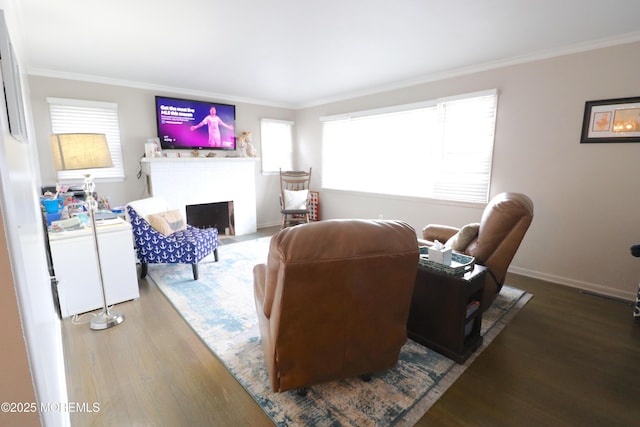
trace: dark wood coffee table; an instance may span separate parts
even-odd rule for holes
[[[450,358],[459,363],[464,363],[468,358],[482,343],[483,338],[480,333],[482,314],[480,306],[487,267],[475,265],[473,270],[460,276],[453,276],[422,267],[418,268],[411,306],[407,329],[409,338],[438,352]]]

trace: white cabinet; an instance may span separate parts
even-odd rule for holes
[[[92,231],[88,228],[57,233],[50,231],[49,236],[52,259],[58,284],[58,293],[61,312],[63,317],[94,310],[103,307],[103,303]],[[133,238],[130,224],[121,220],[98,226],[98,238],[107,302],[110,305],[129,300],[139,298],[139,294]]]

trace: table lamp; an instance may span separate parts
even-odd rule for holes
[[[95,184],[90,169],[112,167],[113,165],[105,134],[83,133],[61,133],[51,135],[50,139],[54,165],[57,171],[66,170],[76,170],[87,169],[84,174],[83,189],[91,223],[93,238],[103,302],[103,311],[94,316],[90,324],[91,330],[102,330],[118,325],[124,321],[124,315],[115,311],[110,311],[107,302],[96,227],[95,214],[97,207],[97,202],[94,197]]]

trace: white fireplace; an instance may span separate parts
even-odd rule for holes
[[[168,158],[142,158],[142,164],[143,170],[147,176],[149,194],[155,197],[161,197],[166,200],[170,209],[181,209],[186,218],[186,206],[201,204],[232,201],[234,206],[235,234],[240,235],[254,233],[257,229],[256,206],[255,173],[256,158],[206,157],[172,157]],[[220,235],[226,230],[219,230]]]

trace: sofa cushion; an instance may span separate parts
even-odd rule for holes
[[[454,235],[445,243],[445,247],[450,248],[456,251],[462,252],[468,246],[471,241],[477,237],[479,231],[480,223],[471,223],[464,226]]]
[[[148,217],[148,221],[151,226],[159,232],[166,236],[178,231],[187,229],[186,222],[180,210],[170,210],[167,211],[149,215]]]

